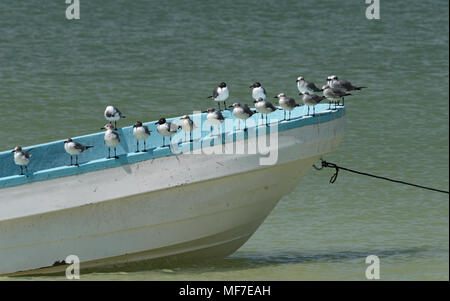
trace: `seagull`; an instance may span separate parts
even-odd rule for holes
[[[264,101],[266,98],[266,92],[265,90],[259,82],[256,82],[249,87],[254,89],[252,89],[252,98],[255,100],[259,100],[257,99],[262,98]]]
[[[328,77],[330,81],[329,86],[330,84],[330,87],[342,90],[345,92],[356,90],[360,90],[368,87],[361,87],[353,86],[349,81],[343,80],[339,80],[338,76],[334,75]]]
[[[323,92],[323,94],[329,101],[330,99],[330,104],[329,109],[331,109],[331,103],[334,102],[336,107],[336,103],[340,103],[339,102],[341,98],[343,100],[345,96],[349,96],[352,95],[352,94],[344,92],[343,90],[332,88],[328,85],[324,85],[322,88]]]
[[[213,131],[213,126],[219,126],[224,122],[224,118],[221,111],[217,111],[213,108],[209,108],[208,110],[207,108],[207,113],[208,113],[206,117],[207,121],[210,123],[211,127],[211,135]],[[218,130],[220,134],[220,127]]]
[[[240,127],[240,121],[241,119],[244,120],[244,131],[247,131],[246,122],[246,120],[252,116],[255,112],[254,112],[249,108],[247,104],[242,105],[239,103],[235,103],[229,108],[233,107],[233,111],[232,112],[235,117],[239,119],[239,129]]]
[[[296,81],[297,83],[297,87],[300,93],[308,92],[311,94],[313,94],[315,92],[319,92],[323,91],[319,89],[315,84],[311,82],[307,82],[302,76],[299,76]]]
[[[308,112],[307,116],[309,116],[309,107],[312,106],[313,106],[313,116],[315,116],[315,105],[316,105],[326,98],[325,96],[320,96],[316,94],[310,94],[307,91],[303,93],[303,97],[302,98],[303,104],[308,106]]]
[[[225,82],[221,82],[218,87],[216,87],[213,91],[213,95],[208,97],[208,98],[212,98],[213,100],[218,102],[219,109],[220,111],[220,102],[223,101],[224,103],[224,108],[226,108],[226,100],[228,99],[229,95],[229,91],[227,86]]]
[[[260,113],[261,113],[261,119],[263,119],[263,114],[267,115],[266,116],[266,126],[270,126],[268,125],[267,116],[268,114],[273,112],[278,109],[270,102],[264,100],[263,98],[259,98],[259,99],[254,101],[256,110]]]
[[[186,134],[188,131],[190,135],[190,140],[188,141],[192,142],[193,141],[192,136],[192,131],[194,130],[195,126],[194,122],[190,119],[189,115],[185,115],[179,119],[181,119],[181,125],[180,123],[181,128],[185,133],[185,142],[187,141]]]
[[[94,147],[92,146],[85,146],[80,143],[74,141],[70,138],[68,138],[67,141],[64,142],[64,148],[67,153],[70,154],[70,166],[74,165],[73,164],[72,161],[72,157],[75,156],[76,160],[75,166],[79,166],[78,161],[78,155],[88,149]]]
[[[104,137],[104,142],[105,144],[108,148],[108,155],[107,159],[111,159],[110,152],[110,148],[113,147],[114,149],[114,159],[118,159],[117,153],[116,152],[116,148],[118,144],[119,146],[120,140],[119,134],[114,131],[115,129],[111,122],[107,124],[101,129],[106,129],[106,131]]]
[[[301,106],[295,102],[295,99],[291,98],[286,96],[285,93],[281,93],[274,97],[279,99],[279,104],[284,111],[284,120],[286,120],[286,111],[289,111],[289,119],[287,120],[290,120],[291,116],[291,111],[296,107]]]
[[[172,122],[167,122],[165,118],[161,118],[154,124],[157,124],[157,130],[163,137],[163,142],[162,147],[166,147],[165,142],[165,136],[169,136],[169,145],[171,142],[171,136],[177,132],[180,127],[181,129],[181,127]]]
[[[141,151],[143,152],[147,152],[146,145],[146,140],[150,135],[151,132],[148,127],[143,125],[142,122],[138,121],[133,125],[133,136],[135,137],[137,145],[136,148],[136,153],[139,152],[139,140],[144,140],[144,149]]]
[[[30,156],[31,157],[28,151],[24,150],[23,150],[21,146],[16,146],[12,153],[14,153],[14,163],[20,167],[20,171],[21,171],[20,175],[24,175],[23,170],[25,168],[27,174],[28,172],[27,164],[28,165],[30,160]]]
[[[104,113],[105,118],[110,122],[114,121],[115,125],[115,129],[117,126],[117,121],[121,119],[122,118],[126,118],[126,117],[122,115],[122,114],[116,107],[112,106],[107,106]]]

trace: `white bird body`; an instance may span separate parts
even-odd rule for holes
[[[107,147],[116,147],[118,144],[119,146],[120,140],[119,135],[112,129],[107,129],[104,136],[104,141]]]
[[[208,113],[206,119],[207,117],[207,121],[212,125],[214,125],[216,126],[221,124],[224,120],[224,118],[221,112],[219,111],[212,111]]]
[[[65,150],[68,154],[73,155],[78,155],[87,149],[93,147],[91,146],[85,146],[80,143],[76,142],[75,142],[70,139],[71,140],[66,141],[64,145]]]
[[[255,103],[255,107],[258,112],[262,114],[268,114],[273,112],[277,109],[273,106],[273,104],[261,98]]]
[[[150,132],[147,126],[139,126],[133,128],[133,136],[138,140],[143,140],[147,139],[150,135]]]
[[[293,98],[290,98],[283,94],[284,95],[279,95],[279,104],[283,110],[291,111],[292,110],[296,107],[299,106],[295,101]]]
[[[161,135],[166,136],[170,136],[176,133],[178,129],[178,126],[175,124],[171,122],[166,122],[162,124],[160,124],[157,126],[157,130]]]
[[[109,122],[121,120],[120,119],[125,117],[126,116],[122,116],[121,112],[116,108],[113,106],[107,106],[105,111],[104,114],[105,117]]]
[[[266,95],[265,90],[262,86],[258,87],[253,88],[252,93],[252,95],[253,99],[258,100],[256,99],[262,98],[264,100],[266,99]]]
[[[26,166],[28,165],[30,160],[30,156],[27,151],[21,150],[19,151],[15,151],[14,156],[14,163],[17,165],[22,166]]]
[[[297,80],[297,85],[298,91],[302,94],[306,92],[311,93],[320,92],[321,90],[317,88],[315,84],[311,82],[306,81],[303,77],[299,76]]]
[[[182,118],[181,121],[180,125],[183,131],[186,132],[190,132],[194,130],[195,126],[193,121],[187,116],[184,116],[187,118]]]
[[[213,96],[213,100],[216,101],[225,101],[227,100],[229,96],[229,92],[228,87],[217,87],[215,91],[217,92],[217,96]],[[214,94],[216,94],[215,92]]]
[[[235,106],[233,110],[233,114],[236,118],[241,119],[247,119],[252,116],[254,112],[250,110],[250,108],[246,105],[242,106],[238,105],[240,106]]]

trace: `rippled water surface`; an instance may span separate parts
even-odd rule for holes
[[[177,116],[210,106],[206,98],[214,86],[223,80],[229,84],[232,100],[251,102],[248,86],[255,81],[262,82],[271,97],[283,91],[296,97],[295,78],[300,75],[321,85],[331,73],[368,88],[347,99],[347,133],[339,149],[325,158],[350,168],[447,190],[449,185],[448,69],[449,31],[448,1],[381,1],[381,20],[366,20],[364,1],[142,1],[81,1],[81,20],[66,21],[64,1],[29,1],[1,0],[0,5],[0,150],[8,150],[17,145],[30,145],[94,132],[104,124],[103,111],[107,104],[115,104],[133,120],[153,120],[163,116]],[[378,255],[381,261],[381,278],[385,280],[449,280],[449,196],[342,172],[334,185],[328,183],[332,170],[311,171],[292,192],[284,197],[251,239],[233,255],[225,259],[208,263],[164,268],[153,268],[144,264],[127,271],[82,274],[82,279],[91,280],[365,280],[366,255]],[[48,276],[30,279],[56,280],[62,277]]]

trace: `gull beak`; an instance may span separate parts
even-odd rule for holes
[[[297,82],[299,82],[298,78],[296,81]]]
[[[233,108],[233,105],[231,105],[227,108]]]
[[[15,150],[12,150],[11,153],[15,153]]]
[[[249,88],[253,88],[253,85],[252,85],[250,86],[249,87]]]
[[[274,96],[274,98],[278,98],[278,96]]]

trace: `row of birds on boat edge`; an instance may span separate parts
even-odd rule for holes
[[[281,93],[274,97],[278,99],[280,108],[275,107],[271,102],[266,101],[267,93],[263,86],[258,81],[251,85],[252,91],[252,97],[254,100],[255,111],[251,110],[247,104],[235,103],[227,108],[226,102],[229,97],[229,90],[226,83],[222,82],[213,90],[213,94],[208,97],[218,103],[218,111],[211,107],[202,113],[207,113],[207,120],[211,126],[211,133],[213,130],[213,126],[219,126],[225,119],[222,114],[220,105],[223,101],[224,110],[233,108],[232,112],[235,117],[240,120],[244,120],[244,131],[247,130],[245,120],[249,118],[258,111],[261,115],[261,119],[266,119],[265,125],[268,126],[267,119],[267,115],[277,110],[284,110],[284,121],[290,120],[292,110],[301,105],[296,103],[295,99],[287,96],[285,93]],[[313,107],[313,117],[315,114],[315,106],[325,99],[329,100],[329,110],[334,103],[335,108],[340,105],[344,105],[344,97],[352,95],[349,91],[360,90],[367,87],[360,87],[352,85],[349,81],[339,79],[335,74],[327,78],[327,84],[320,89],[312,82],[308,82],[300,75],[296,81],[299,95],[302,95],[302,104],[308,106],[308,117],[310,107]],[[118,120],[125,117],[118,109],[113,106],[107,106],[103,116],[110,122],[100,129],[105,129],[104,142],[108,149],[108,154],[107,159],[118,158],[116,148],[120,142],[120,137],[116,130]],[[180,129],[190,134],[190,142],[192,142],[192,132],[195,127],[193,122],[188,115],[184,115],[179,125],[168,121],[164,118],[160,118],[156,123],[158,132],[162,135],[163,141],[162,147],[165,147],[165,137],[169,135],[169,138]],[[64,143],[65,150],[70,156],[70,166],[79,166],[78,161],[78,155],[93,146],[86,146],[69,138]],[[138,120],[133,127],[133,135],[136,140],[136,152],[140,152],[139,147],[139,141],[143,139],[144,147],[142,152],[147,152],[146,140],[150,135],[151,131]],[[21,146],[17,146],[13,151],[15,164],[20,167],[20,175],[23,175],[24,168],[28,174],[28,166],[30,159],[29,150],[24,150]],[[111,158],[111,148],[114,148],[114,156]],[[290,114],[286,120],[286,112]],[[73,162],[73,156],[75,156],[75,162]],[[315,94],[320,92],[324,95]]]

